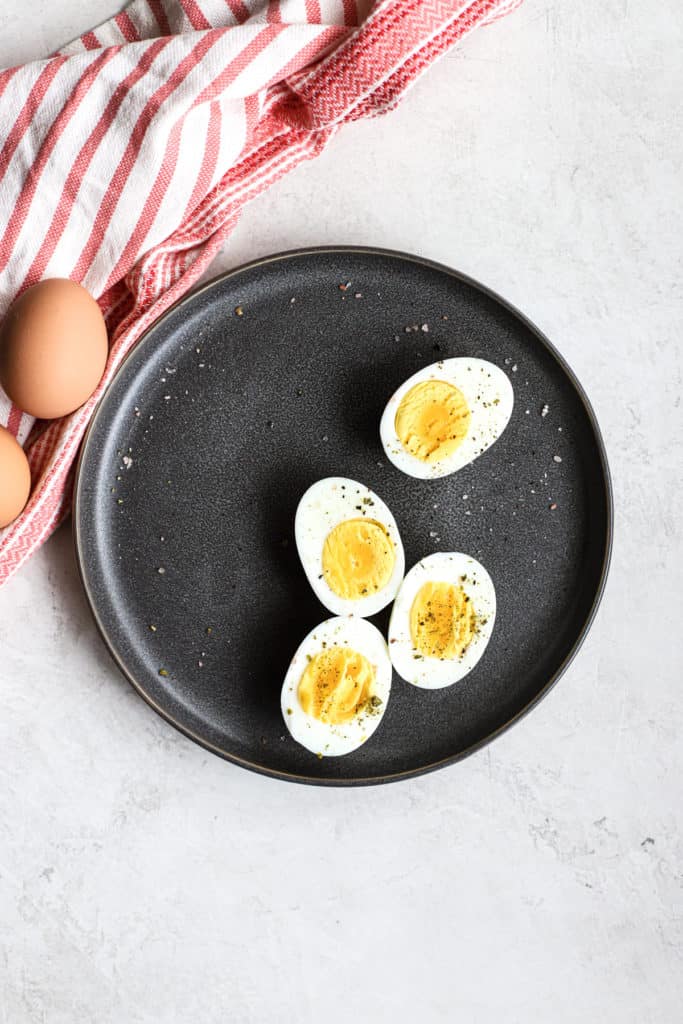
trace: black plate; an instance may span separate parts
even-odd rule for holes
[[[501,299],[466,277],[419,258],[383,251],[335,247],[275,256],[222,276],[180,302],[150,329],[124,364],[98,407],[82,450],[76,488],[74,524],[80,570],[99,629],[123,672],[152,707],[191,738],[238,764],[285,779],[332,784],[383,782],[424,772],[465,756],[513,723],[551,688],[584,638],[603,589],[611,547],[612,511],[608,468],[599,430],[585,395],[567,365],[537,329]],[[497,590],[498,616],[490,645],[476,669],[458,686],[430,692],[413,688],[395,676],[389,709],[371,741],[350,756],[320,760],[292,741],[281,720],[279,692],[287,664],[303,636],[328,614],[309,589],[293,543],[293,517],[299,497],[315,479],[334,474],[354,477],[377,491],[393,510],[404,540],[407,568],[433,550],[461,550],[477,557],[491,573]],[[437,359],[458,355],[485,357],[505,369],[514,385],[516,407],[503,437],[473,464],[445,480],[421,481],[404,476],[384,458],[377,431],[381,412],[393,389],[412,373]],[[389,610],[372,620],[385,628]]]

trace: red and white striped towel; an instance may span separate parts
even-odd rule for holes
[[[99,301],[110,332],[110,356],[104,377],[94,396],[74,414],[48,424],[35,424],[0,393],[0,420],[26,446],[34,485],[24,514],[0,534],[0,585],[50,534],[70,510],[73,462],[95,404],[131,346],[150,323],[192,286],[229,235],[244,205],[304,159],[317,156],[344,122],[389,111],[427,67],[475,26],[493,21],[517,6],[520,0],[338,0],[133,0],[124,11],[47,59],[0,71],[0,316],[19,292],[44,277],[63,276],[82,282]]]

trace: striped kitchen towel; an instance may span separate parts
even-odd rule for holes
[[[21,517],[0,534],[0,585],[46,539],[69,511],[74,458],[96,403],[131,346],[154,320],[193,285],[229,235],[246,203],[305,159],[317,156],[344,123],[390,110],[425,69],[474,27],[493,21],[519,5],[518,0],[284,0],[134,0],[122,12],[48,58],[0,72],[0,317],[17,294],[43,277],[60,276],[77,279],[98,299],[108,325],[111,352],[103,380],[91,400],[70,416],[48,423],[35,423],[0,394],[0,420],[26,447],[32,471],[32,495]]]

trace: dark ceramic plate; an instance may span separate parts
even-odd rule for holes
[[[186,735],[236,763],[283,779],[340,785],[388,781],[424,772],[464,757],[516,721],[552,687],[586,634],[603,588],[610,552],[612,512],[606,457],[594,415],[574,375],[541,333],[509,305],[475,282],[436,264],[396,253],[350,248],[333,248],[274,256],[220,277],[176,305],[150,329],[123,365],[99,406],[82,449],[75,498],[75,536],[82,578],[100,631],[123,672],[150,705]],[[408,567],[433,550],[460,550],[479,558],[496,583],[499,615],[483,660],[461,684],[432,692],[413,688],[394,675],[391,701],[380,727],[364,747],[347,757],[319,760],[289,738],[280,716],[280,687],[289,661],[304,634],[329,613],[315,600],[299,564],[293,538],[294,513],[299,497],[314,480],[327,475],[350,475],[376,490],[394,512],[402,534]],[[377,432],[381,413],[394,388],[418,369],[440,358],[462,355],[487,358],[506,370],[515,390],[515,412],[501,439],[474,463],[445,480],[421,481],[404,476],[384,458]],[[373,619],[381,629],[387,625],[388,609]]]

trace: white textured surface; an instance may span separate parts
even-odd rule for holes
[[[528,0],[519,14],[479,33],[432,71],[391,118],[350,127],[320,160],[297,171],[251,208],[215,270],[277,249],[331,241],[375,244],[417,251],[479,277],[526,311],[558,344],[588,389],[604,431],[614,473],[617,527],[612,575],[593,632],[559,687],[521,725],[466,763],[411,783],[360,791],[327,791],[288,786],[253,776],[206,754],[160,721],[118,676],[95,633],[79,587],[68,530],[61,532],[0,594],[0,1020],[2,1024],[144,1022],[279,1024],[466,1021],[475,1024],[670,1024],[681,1019],[683,995],[683,661],[680,636],[681,551],[681,157],[680,110],[683,32],[679,0],[654,3]],[[0,3],[0,64],[39,55],[116,8],[116,3],[32,0],[29,29],[24,2]]]

